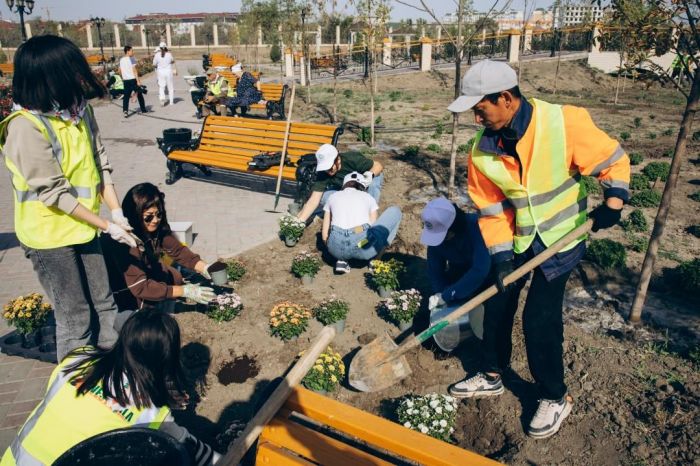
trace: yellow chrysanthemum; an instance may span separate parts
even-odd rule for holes
[[[334,372],[335,370],[335,366],[331,364],[327,366],[329,371]]]

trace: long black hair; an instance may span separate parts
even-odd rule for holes
[[[155,251],[162,244],[163,238],[172,232],[169,226],[165,204],[165,194],[158,189],[159,188],[151,183],[146,182],[135,185],[126,193],[122,203],[122,209],[125,216],[128,220],[133,229],[133,233],[137,235],[143,242],[145,246],[145,260],[147,264],[153,265],[159,261]],[[152,234],[146,231],[143,218],[144,212],[152,207],[156,207],[161,212],[161,218],[156,232]]]
[[[87,98],[106,96],[106,91],[104,87],[92,72],[82,52],[74,43],[64,38],[52,35],[42,35],[33,37],[19,47],[14,58],[13,101],[25,108],[49,113],[56,105],[60,109],[69,109],[75,107]]]
[[[185,393],[186,383],[180,359],[180,332],[177,321],[166,313],[155,309],[146,309],[133,313],[127,320],[121,330],[117,341],[111,349],[95,348],[80,348],[71,352],[67,357],[79,357],[80,359],[64,369],[64,373],[72,375],[71,382],[78,386],[78,395],[84,395],[100,383],[104,397],[113,399],[123,406],[134,405],[139,409],[153,405],[160,407],[177,403],[177,398]]]

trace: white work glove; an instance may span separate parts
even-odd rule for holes
[[[131,247],[136,247],[137,244],[134,238],[121,226],[111,222],[107,222],[108,224],[107,228],[104,231],[105,233],[110,235],[110,237],[116,241],[127,245]]]
[[[127,231],[132,231],[133,229],[124,215],[122,208],[119,208],[111,210],[111,216],[114,223],[122,228]]]
[[[207,264],[205,263],[204,269],[200,272],[200,276],[201,275],[208,280],[211,280],[211,276],[208,270],[208,269],[211,265],[212,264]]]
[[[373,180],[374,176],[373,172],[369,171],[367,171],[363,173],[364,179],[365,177],[364,183],[363,183],[366,188],[369,187],[369,186]]]
[[[187,284],[183,286],[183,297],[190,299],[200,304],[207,304],[217,297],[212,288],[204,287],[197,284]]]
[[[428,306],[429,310],[432,311],[439,307],[445,306],[446,302],[442,299],[441,293],[437,293],[431,296],[430,295]]]

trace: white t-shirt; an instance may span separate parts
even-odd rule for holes
[[[164,56],[159,52],[154,56],[153,64],[157,67],[158,71],[172,71],[172,65],[174,61],[172,54],[170,52],[166,52]]]
[[[344,229],[350,229],[365,224],[370,224],[370,213],[378,210],[378,206],[374,198],[366,192],[351,188],[346,188],[331,195],[324,207],[324,212],[331,212],[331,225]]]
[[[136,77],[133,69],[134,67],[132,60],[132,58],[128,56],[124,56],[119,60],[120,72],[123,80],[129,80],[136,79]]]

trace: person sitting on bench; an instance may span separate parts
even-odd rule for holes
[[[306,221],[313,215],[321,213],[321,209],[332,194],[342,189],[344,177],[352,172],[362,173],[368,181],[367,193],[378,203],[380,198],[383,181],[383,166],[378,162],[370,159],[357,152],[348,152],[340,154],[332,144],[323,144],[316,152],[317,167],[316,165],[317,178],[313,185],[311,194],[297,216],[301,221]]]
[[[218,72],[215,68],[209,68],[206,73],[207,78],[206,93],[201,103],[201,115],[206,117],[212,113],[223,115],[227,113],[226,107],[229,91],[229,82],[222,76]]]
[[[183,370],[180,358],[180,330],[176,320],[167,314],[151,309],[134,313],[125,323],[114,346],[109,348],[85,346],[75,349],[65,357],[51,375],[45,397],[34,410],[2,457],[1,464],[51,464],[70,448],[96,435],[117,429],[136,427],[156,429],[165,432],[185,447],[191,458],[191,465],[203,466],[216,464],[221,455],[174,422],[170,409],[184,409],[188,401]]]
[[[176,238],[169,227],[163,193],[152,183],[142,183],[132,187],[126,194],[122,203],[122,210],[133,226],[133,234],[140,239],[142,244],[136,247],[122,246],[105,235],[101,236],[103,250],[105,255],[111,288],[118,308],[120,312],[141,309],[146,305],[156,305],[175,298],[184,297],[202,304],[208,304],[215,296],[212,289],[195,284],[184,284],[182,276],[176,269],[166,264],[163,260],[164,254],[184,267],[197,272],[205,278],[210,279],[208,271],[209,265]]]
[[[263,98],[261,93],[259,81],[248,71],[243,71],[242,64],[238,63],[230,69],[238,78],[235,95],[228,100],[227,105],[230,110],[232,115],[236,116],[236,109],[240,107],[242,117],[246,114],[250,105],[260,102]]]
[[[350,269],[348,261],[352,259],[369,260],[381,253],[388,245],[392,243],[397,234],[402,215],[398,206],[392,206],[388,208],[378,218],[378,206],[376,200],[366,192],[367,179],[361,174],[356,171],[344,176],[342,190],[334,192],[329,198],[324,207],[325,214],[323,219],[322,238],[332,256],[336,258],[335,272],[339,274],[347,273]]]

